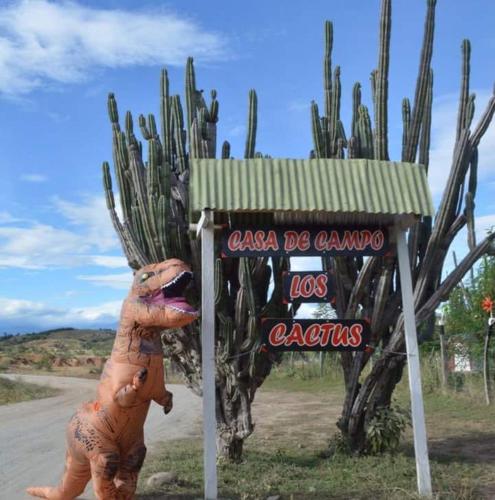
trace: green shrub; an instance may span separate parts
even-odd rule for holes
[[[399,445],[401,437],[408,425],[410,425],[410,416],[409,411],[407,411],[397,405],[391,405],[389,408],[385,407],[379,407],[376,412],[374,417],[369,423],[366,430],[367,446],[367,452],[370,454],[378,454],[386,452],[395,452]]]
[[[40,360],[34,363],[35,368],[39,370],[41,370],[52,371],[52,367],[54,359],[54,357],[50,355],[44,355]]]

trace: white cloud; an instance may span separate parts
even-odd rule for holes
[[[0,211],[0,224],[7,224],[19,222],[21,220],[8,213],[10,212],[4,211]]]
[[[118,247],[118,240],[107,209],[104,196],[86,196],[81,203],[64,200],[58,197],[54,197],[53,201],[55,208],[71,225],[83,228],[86,241],[100,250],[105,251]]]
[[[458,262],[459,262],[466,256],[469,251],[467,240],[467,230],[465,226],[455,238],[450,247],[445,261],[444,272],[446,275],[455,267],[454,265],[453,252],[455,252]],[[478,245],[487,235],[487,233],[490,229],[495,228],[495,214],[489,214],[481,216],[475,218],[476,242]]]
[[[456,130],[457,120],[458,96],[448,95],[435,100],[432,115],[432,145],[430,153],[429,184],[434,196],[442,193],[451,168]],[[482,139],[479,148],[479,157],[478,178],[481,180],[495,174],[495,136],[493,122]],[[476,111],[471,130],[476,126],[480,115],[484,110],[491,92],[484,90],[476,93]]]
[[[23,181],[34,183],[41,183],[46,181],[47,177],[43,175],[37,174],[24,174],[20,176],[20,180]]]
[[[225,40],[221,35],[204,30],[196,22],[160,8],[152,10],[126,10],[93,8],[69,1],[27,0],[4,3],[0,11],[0,92],[9,95],[25,94],[37,88],[53,84],[63,84],[84,81],[98,68],[111,68],[163,64],[182,65],[189,54],[202,61],[216,60],[225,55]]]
[[[69,309],[66,314],[68,320],[74,323],[77,322],[86,322],[117,321],[120,315],[122,305],[122,301],[114,301],[106,302],[97,306]]]
[[[478,241],[480,241],[486,236],[488,231],[495,228],[495,214],[490,214],[488,215],[480,216],[475,218],[475,222],[476,234]]]
[[[81,275],[77,276],[77,279],[89,282],[97,286],[104,286],[113,288],[118,289],[128,290],[131,284],[133,276],[131,271],[124,273],[101,275]]]
[[[109,268],[127,267],[126,259],[118,255],[106,255],[105,252],[114,252],[120,250],[120,245],[109,217],[103,196],[87,196],[79,203],[58,198],[53,199],[54,210],[66,220],[57,227],[33,221],[22,221],[5,212],[0,212],[0,267],[14,267],[28,269],[43,269],[57,267],[74,267],[86,265],[93,265]],[[74,229],[63,227],[68,223]]]
[[[29,227],[0,227],[0,267],[20,267],[28,269],[40,269],[53,266],[66,266],[77,265],[81,260],[81,256],[90,251],[90,246],[83,237],[67,230],[55,228],[45,224],[34,223]]]
[[[106,324],[115,323],[119,319],[122,301],[112,301],[96,306],[63,309],[49,306],[42,302],[37,302],[25,300],[0,297],[0,320],[3,328],[13,329],[17,324],[19,328],[23,325],[40,330],[42,329],[66,326],[73,326],[77,327],[86,326],[91,326],[96,327],[102,324]]]
[[[243,125],[234,125],[228,132],[228,136],[231,137],[239,137],[245,134],[246,132],[246,127]]]
[[[63,123],[69,120],[69,115],[55,112],[47,112],[47,116],[54,122],[58,124]]]
[[[294,100],[289,102],[287,107],[288,111],[295,112],[309,112],[310,108],[310,101],[305,101],[298,99],[300,100]]]
[[[128,263],[126,257],[117,256],[99,255],[90,256],[94,265],[110,268],[128,268]]]

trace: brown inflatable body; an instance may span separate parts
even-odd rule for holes
[[[56,500],[70,500],[81,494],[91,478],[96,496],[100,500],[121,500],[134,498],[138,474],[145,457],[146,449],[144,445],[143,426],[152,400],[161,405],[167,414],[172,408],[172,394],[166,390],[164,382],[163,356],[160,333],[163,329],[181,327],[195,320],[198,314],[181,295],[190,281],[192,274],[186,264],[176,258],[157,264],[149,265],[136,272],[131,290],[123,304],[119,326],[111,356],[105,365],[97,391],[97,399],[80,407],[70,421],[67,430],[67,449],[64,475],[58,487],[32,487],[27,489],[29,495]]]

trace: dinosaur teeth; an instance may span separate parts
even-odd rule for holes
[[[178,297],[183,295],[185,289],[191,281],[192,277],[192,273],[188,271],[183,271],[161,287],[161,290],[165,298]]]
[[[161,287],[163,289],[161,290],[167,289],[178,283],[185,277],[187,277],[188,282],[191,277],[192,277],[192,273],[187,271],[184,271],[178,275],[170,281],[165,284]]]
[[[198,311],[189,311],[181,309],[180,308],[169,305],[168,305],[164,307],[166,307],[174,310],[179,312],[183,314],[187,314],[196,316],[199,314]]]

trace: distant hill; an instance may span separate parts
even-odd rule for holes
[[[17,335],[7,335],[0,337],[0,371],[39,372],[58,372],[65,375],[90,376],[98,376],[105,361],[109,357],[114,341],[115,331],[110,329],[101,329],[97,330],[66,328],[58,328],[37,333]]]

